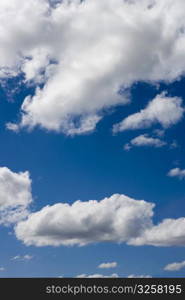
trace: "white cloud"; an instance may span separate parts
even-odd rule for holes
[[[28,254],[25,255],[21,256],[22,255],[18,255],[11,258],[11,260],[17,260],[24,261],[28,261],[32,259],[34,257]]]
[[[17,132],[19,131],[19,126],[18,125],[14,123],[8,122],[6,125],[6,127],[7,129],[12,131]]]
[[[121,277],[116,273],[114,273],[110,275],[105,276],[107,275],[98,274],[94,274],[90,275],[82,274],[75,277],[77,278],[117,278]],[[152,278],[152,276],[148,275],[134,275],[132,274],[127,277],[128,278]]]
[[[185,268],[185,261],[181,261],[183,262],[179,262],[171,263],[165,266],[164,269],[166,271],[178,271],[182,269],[183,268]]]
[[[160,223],[157,225],[153,225],[152,227],[145,230],[142,235],[134,239],[130,239],[129,243],[128,244],[137,246],[146,245],[150,245],[162,247],[167,246],[185,246],[185,219],[183,216],[182,218],[174,219],[165,219]]]
[[[132,274],[127,277],[129,278],[152,278],[152,276],[148,275],[136,275]]]
[[[165,219],[156,225],[152,222],[154,204],[141,200],[135,200],[124,195],[115,194],[109,198],[106,198],[100,201],[93,200],[86,202],[77,201],[70,205],[67,203],[60,203],[42,208],[40,211],[30,214],[27,219],[18,223],[15,228],[15,233],[18,239],[22,241],[27,245],[44,246],[61,246],[59,245],[71,246],[78,245],[83,246],[87,244],[101,242],[110,242],[125,243],[136,246],[146,245],[161,246],[185,246],[185,217],[174,219]]]
[[[22,106],[22,117],[19,127],[33,127],[38,125],[49,130],[63,131],[67,134],[78,134],[88,132],[93,130],[107,108],[120,104],[125,104],[128,100],[125,90],[135,82],[142,81],[150,82],[167,81],[173,81],[183,74],[185,70],[185,35],[184,31],[185,23],[185,3],[181,0],[142,0],[138,1],[110,0],[87,0],[83,1],[77,0],[50,1],[44,0],[0,0],[0,38],[1,42],[0,55],[0,76],[9,77],[24,72],[26,82],[33,81],[38,86],[42,82],[45,87],[36,90],[35,95],[26,98]],[[171,104],[174,108],[171,120],[160,120],[164,126],[168,126],[179,120],[180,108]],[[118,92],[120,88],[124,91],[122,96]],[[10,130],[16,127],[9,126]]]
[[[107,263],[102,263],[97,267],[101,269],[106,269],[113,268],[117,267],[117,262],[109,262]]]
[[[131,140],[129,143],[125,144],[124,149],[128,151],[129,150],[133,147],[135,146],[138,147],[145,146],[149,146],[158,148],[162,147],[166,145],[166,142],[163,141],[157,138],[155,138],[151,137],[146,134],[142,134],[144,135],[140,135]]]
[[[26,217],[28,214],[28,207],[32,201],[31,188],[31,180],[29,176],[29,172],[24,172],[16,173],[12,171],[6,167],[0,167],[0,224],[7,225],[11,223],[15,223]]]
[[[148,128],[157,123],[161,124],[165,129],[175,124],[181,120],[183,116],[184,112],[184,108],[182,106],[182,99],[178,97],[167,97],[164,92],[155,97],[152,101],[150,101],[146,108],[125,118],[123,121],[113,126],[113,131],[116,132],[132,129],[131,130],[144,128]]]
[[[170,170],[167,175],[170,177],[177,177],[181,179],[185,178],[185,169],[183,170],[179,168],[174,168]]]
[[[4,267],[0,267],[0,272],[6,271],[5,270],[5,268]]]
[[[118,278],[119,277],[118,274],[114,273],[112,274],[108,276],[109,275],[105,276],[107,275],[97,274],[87,275],[85,274],[77,275],[76,278]]]
[[[21,240],[27,245],[45,246],[50,245],[56,246],[63,245],[83,245],[95,242],[126,242],[131,238],[135,238],[139,235],[140,236],[144,229],[152,226],[151,220],[154,204],[143,201],[138,201],[130,198],[124,195],[115,194],[109,198],[106,198],[98,202],[98,201],[93,200],[86,202],[77,201],[70,205],[66,203],[59,203],[52,206],[47,206],[37,212],[30,214],[27,220],[21,222],[16,226],[15,230],[17,238]]]

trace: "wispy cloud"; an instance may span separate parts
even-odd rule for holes
[[[171,263],[165,266],[164,269],[166,271],[178,271],[182,269],[183,268],[185,268],[185,261],[181,261],[183,262],[177,262]]]
[[[170,170],[167,175],[170,177],[178,177],[180,179],[184,179],[185,177],[185,169],[175,168],[174,168]]]
[[[152,276],[150,275],[136,275],[132,274],[127,277],[129,278],[152,278]]]
[[[117,267],[117,262],[108,262],[106,263],[102,263],[97,267],[101,269],[106,269],[113,268]]]
[[[25,254],[27,255],[20,256],[22,255],[18,255],[11,258],[11,260],[13,260],[18,261],[16,260],[21,261],[27,261],[33,259],[33,256],[31,255]]]
[[[84,274],[78,275],[77,274],[76,278],[118,278],[119,277],[118,274],[114,273],[110,275],[95,274],[89,275]]]

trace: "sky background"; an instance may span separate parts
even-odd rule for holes
[[[0,99],[1,103],[0,114],[0,167],[6,167],[15,173],[29,171],[32,182],[32,193],[33,201],[30,206],[30,212],[36,212],[46,206],[61,202],[71,204],[78,200],[84,201],[95,200],[99,201],[114,194],[122,194],[137,200],[144,200],[155,204],[153,220],[154,224],[158,224],[167,218],[175,219],[184,217],[185,205],[185,192],[184,179],[177,176],[171,177],[167,175],[170,170],[176,168],[185,169],[185,158],[184,154],[185,144],[184,134],[185,122],[183,116],[176,124],[165,130],[164,136],[160,137],[155,134],[156,129],[162,129],[161,124],[154,124],[149,128],[130,130],[114,133],[112,131],[112,127],[127,117],[145,108],[149,102],[162,92],[166,90],[168,97],[179,97],[183,99],[182,107],[184,106],[185,92],[185,79],[183,75],[169,82],[160,81],[156,82],[139,81],[132,83],[128,89],[130,102],[124,106],[119,104],[106,108],[103,113],[104,117],[99,121],[93,131],[71,136],[64,133],[37,126],[32,130],[23,127],[17,132],[7,129],[6,124],[10,122],[16,123],[21,119],[20,108],[27,95],[35,96],[37,83],[26,84],[22,79],[26,77],[23,71],[16,76],[2,79],[0,87]],[[27,247],[23,241],[18,240],[14,232],[14,224],[9,226],[1,226],[1,234],[0,267],[5,269],[0,272],[0,277],[75,277],[81,274],[101,274],[107,277],[114,273],[122,277],[126,277],[132,274],[137,275],[149,275],[153,277],[184,277],[184,269],[173,271],[165,271],[164,267],[171,263],[185,261],[185,255],[184,246],[176,246],[164,247],[148,245],[135,246],[117,242],[97,242],[83,246],[49,246],[39,247],[32,245]],[[164,140],[168,144],[161,147],[147,146],[133,147],[127,151],[123,146],[142,133]],[[117,267],[108,269],[99,269],[98,266],[104,262],[117,262]],[[31,255],[26,259],[25,255]],[[175,143],[175,147],[170,145]]]

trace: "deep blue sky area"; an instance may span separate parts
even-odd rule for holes
[[[143,130],[128,130],[121,133],[112,134],[112,126],[127,116],[136,112],[145,107],[149,101],[162,91],[167,91],[168,96],[178,96],[185,99],[185,77],[171,84],[161,84],[156,86],[148,83],[136,83],[131,90],[131,103],[124,106],[114,108],[110,111],[105,112],[105,116],[99,124],[93,133],[74,137],[66,136],[62,133],[50,132],[37,128],[32,131],[22,130],[16,133],[4,128],[7,122],[17,121],[20,117],[20,107],[26,95],[34,92],[34,88],[30,87],[20,86],[13,96],[7,92],[7,88],[0,88],[1,107],[0,112],[0,167],[5,166],[15,172],[29,170],[32,180],[32,191],[34,199],[31,210],[36,211],[45,206],[60,202],[72,203],[77,200],[87,201],[93,199],[99,200],[117,193],[124,194],[135,199],[156,203],[154,218],[154,223],[158,223],[165,218],[178,218],[184,216],[185,206],[185,195],[184,180],[167,176],[169,170],[176,167],[185,168],[185,158],[184,154],[185,144],[184,132],[185,124],[184,119],[167,130],[163,139],[171,144],[175,139],[178,145],[175,149],[167,146],[159,148],[149,147],[134,147],[129,151],[124,151],[123,146],[139,134],[150,133],[155,129],[160,129],[159,125]],[[84,273],[89,274],[99,273],[108,274],[116,272],[121,276],[127,276],[131,274],[149,274],[153,276],[184,276],[183,270],[171,273],[163,271],[164,266],[171,262],[185,260],[185,251],[183,247],[128,246],[124,244],[103,243],[90,245],[82,247],[27,247],[17,240],[13,232],[13,228],[1,228],[1,251],[0,266],[4,265],[6,269],[0,276],[15,277],[65,276],[69,277]],[[110,270],[98,270],[97,266],[103,261],[118,261],[118,268]],[[12,261],[11,256],[33,254],[33,259],[29,261]],[[13,90],[17,83],[13,80],[7,83],[9,91]]]

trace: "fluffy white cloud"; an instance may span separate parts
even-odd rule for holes
[[[15,229],[17,238],[23,241],[27,245],[32,245],[41,246],[52,245],[56,246],[61,245],[83,245],[95,242],[125,242],[130,239],[141,235],[142,231],[146,228],[151,226],[151,216],[152,218],[154,204],[135,200],[123,195],[116,194],[108,198],[106,198],[98,202],[98,201],[93,200],[86,202],[77,201],[70,205],[66,203],[59,203],[52,206],[47,206],[37,212],[30,214],[27,220],[19,223]]]
[[[28,209],[27,209],[29,205],[32,201],[31,188],[31,180],[29,176],[29,172],[24,172],[16,173],[12,171],[5,167],[0,167],[0,224],[4,224],[7,225],[11,223],[15,223],[26,217],[28,214]]]
[[[178,271],[182,269],[183,268],[185,268],[185,261],[181,261],[183,262],[179,262],[171,263],[165,266],[164,269],[166,271]]]
[[[138,246],[144,245],[163,246],[185,246],[185,218],[171,219],[165,219],[160,223],[156,225],[152,222],[154,204],[141,200],[135,200],[123,195],[116,194],[108,198],[98,201],[93,200],[86,202],[77,201],[70,205],[66,203],[59,203],[52,206],[47,206],[37,212],[30,214],[27,219],[18,223],[15,228],[15,233],[18,239],[23,241],[26,245],[47,246],[49,245],[54,246],[65,245],[67,246],[78,245],[82,246],[90,243],[103,242],[115,242]]]
[[[97,274],[87,275],[85,274],[77,275],[76,278],[118,278],[119,277],[118,274],[114,273],[108,276],[103,275],[101,274]]]
[[[152,101],[150,101],[146,108],[125,118],[123,121],[113,126],[113,131],[115,132],[127,130],[132,129],[136,129],[147,128],[157,123],[161,124],[165,129],[175,124],[181,120],[183,116],[184,112],[184,108],[182,106],[182,99],[178,97],[167,97],[164,92],[155,97]]]
[[[162,147],[166,145],[166,142],[163,141],[158,138],[154,138],[147,135],[148,134],[142,134],[144,135],[140,135],[131,140],[129,143],[125,144],[124,149],[126,150],[130,150],[132,147],[137,146],[135,147],[148,146],[155,147],[157,148]]]
[[[107,263],[102,263],[97,267],[101,269],[106,269],[113,268],[117,267],[117,262],[109,262]]]
[[[145,230],[142,235],[130,240],[128,244],[137,246],[141,245],[145,245],[162,246],[160,247],[169,246],[185,246],[185,219],[183,216],[182,218],[174,219],[165,219],[160,223],[158,225],[154,225],[151,227]]]
[[[32,81],[38,86],[34,96],[27,96],[22,106],[22,117],[19,127],[33,127],[38,125],[49,130],[63,131],[68,134],[79,134],[93,130],[107,108],[128,102],[128,97],[124,91],[135,82],[140,81],[155,82],[163,80],[172,81],[184,74],[185,68],[185,3],[181,0],[142,0],[138,1],[116,0],[64,0],[58,1],[36,0],[0,0],[0,38],[1,42],[0,55],[0,77],[14,76],[24,71],[26,83]],[[177,121],[181,113],[177,100],[176,105],[171,103],[171,107],[176,107],[172,112],[172,120],[159,119],[165,127]],[[43,87],[39,88],[39,83],[43,83]],[[16,129],[9,125],[9,129]],[[121,88],[123,95],[119,93]]]
[[[179,168],[174,168],[170,170],[167,175],[171,177],[177,177],[181,179],[185,178],[185,169],[183,170]]]

